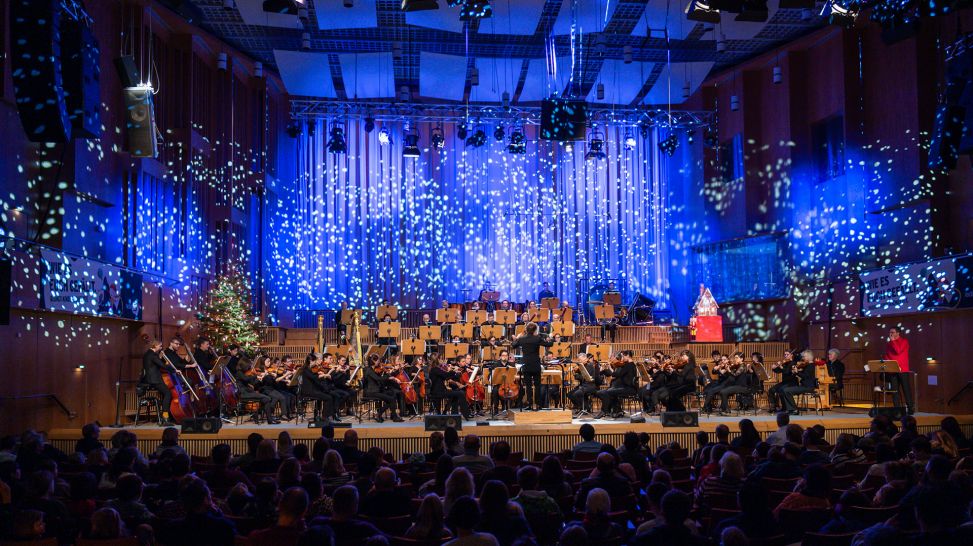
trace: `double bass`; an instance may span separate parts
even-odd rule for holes
[[[236,380],[226,365],[232,357],[226,356],[219,357],[214,348],[210,346],[210,350],[216,359],[211,373],[213,376],[213,381],[217,391],[223,402],[227,408],[237,408],[239,401],[239,389]]]
[[[216,414],[219,410],[219,400],[213,385],[208,380],[205,373],[196,360],[194,354],[183,340],[182,345],[187,353],[189,362],[196,365],[193,369],[193,372],[186,378],[189,383],[197,394],[197,398],[193,404],[196,415]]]
[[[169,368],[162,374],[163,382],[169,390],[172,397],[172,401],[168,409],[171,417],[175,423],[180,424],[186,419],[196,416],[194,404],[198,401],[199,397],[182,372],[175,367],[163,350],[159,354]]]

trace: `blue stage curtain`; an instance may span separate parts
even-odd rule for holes
[[[536,298],[541,283],[548,280],[556,293],[573,304],[586,299],[589,287],[612,278],[629,297],[638,291],[664,304],[666,281],[665,235],[667,192],[666,161],[657,150],[658,135],[653,131],[632,150],[624,149],[625,128],[607,129],[604,161],[585,160],[586,142],[576,142],[570,153],[559,143],[537,142],[537,127],[527,127],[527,155],[508,154],[505,143],[494,140],[492,124],[483,126],[488,142],[481,148],[468,147],[455,136],[456,124],[445,124],[446,147],[435,151],[430,145],[431,122],[417,124],[422,154],[419,159],[403,158],[404,123],[379,123],[374,131],[366,134],[360,121],[317,119],[312,136],[306,130],[299,140],[297,190],[286,221],[274,221],[275,230],[290,230],[274,248],[271,266],[279,282],[290,283],[288,298],[295,308],[314,309],[335,308],[342,300],[368,307],[386,297],[406,307],[434,306],[440,299],[473,300],[488,281],[507,299],[521,301]],[[347,154],[326,153],[330,130],[334,123],[344,128]],[[384,126],[391,132],[392,144],[381,145],[377,137]]]

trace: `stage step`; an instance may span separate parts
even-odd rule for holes
[[[511,413],[511,421],[518,425],[527,424],[570,424],[572,421],[571,411],[567,410],[541,410],[543,411],[527,412],[515,411]]]

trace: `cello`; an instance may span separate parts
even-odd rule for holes
[[[163,350],[159,354],[166,363],[168,367],[162,378],[172,397],[169,413],[174,423],[181,424],[186,418],[195,417],[195,410],[194,403],[200,399],[191,385],[180,370],[175,367]]]
[[[485,400],[485,389],[479,377],[480,367],[474,366],[473,371],[463,371],[460,380],[465,386],[467,402],[473,403]]]
[[[235,379],[227,366],[231,357],[227,356],[218,356],[214,348],[209,348],[216,359],[212,372],[216,389],[226,408],[237,408],[239,401],[239,390]]]
[[[191,375],[186,379],[197,393],[198,399],[193,404],[196,414],[214,414],[218,412],[219,408],[219,402],[214,387],[208,380],[205,373],[196,360],[192,350],[190,350],[187,344],[183,341],[181,344],[187,353],[189,362],[196,365]]]

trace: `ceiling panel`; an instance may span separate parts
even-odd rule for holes
[[[288,93],[292,95],[311,96],[330,98],[335,98],[336,94],[332,77],[327,54],[298,51],[274,50],[274,56],[281,76]]]
[[[405,19],[408,24],[435,29],[453,32],[461,32],[463,29],[463,22],[459,20],[457,9],[446,9],[445,2],[441,2],[441,9],[405,13]]]
[[[250,25],[259,26],[289,28],[301,28],[301,23],[296,15],[289,15],[276,13],[264,12],[262,8],[263,4],[263,0],[236,0],[236,5],[242,19],[246,23]]]
[[[523,89],[519,97],[519,103],[540,101],[554,94],[560,94],[565,88],[570,78],[571,62],[571,57],[559,57],[549,68],[545,59],[530,59],[529,66]],[[553,74],[556,67],[556,76]]]
[[[546,0],[494,0],[491,4],[493,8],[493,17],[483,20],[479,23],[478,34],[534,35],[536,31]]]
[[[389,98],[395,96],[396,90],[394,75],[392,53],[382,53],[338,54],[345,91],[349,99],[360,98]]]
[[[666,29],[670,39],[684,40],[698,23],[687,20],[684,11],[689,0],[649,0],[641,17],[632,32],[633,36],[643,37],[648,36],[659,38],[664,38]]]
[[[588,94],[588,99],[592,101],[614,104],[629,104],[636,99],[644,84],[651,74],[655,63],[636,63],[626,64],[620,60],[608,60],[603,63],[597,82],[605,83],[605,99],[601,101],[596,101],[596,87]]]
[[[377,0],[355,0],[350,8],[344,6],[341,0],[318,0],[313,3],[319,30],[345,29],[352,28],[373,28],[378,26],[377,7]]]
[[[656,105],[668,105],[671,96],[671,104],[682,104],[685,100],[682,95],[685,82],[690,82],[690,93],[694,93],[712,69],[714,62],[701,62],[699,63],[676,63],[662,67],[662,71],[655,83],[643,101],[645,104]]]
[[[419,87],[421,96],[425,97],[459,101],[463,99],[466,74],[467,70],[467,59],[462,56],[446,55],[426,52],[422,52],[420,56],[420,66]]]

